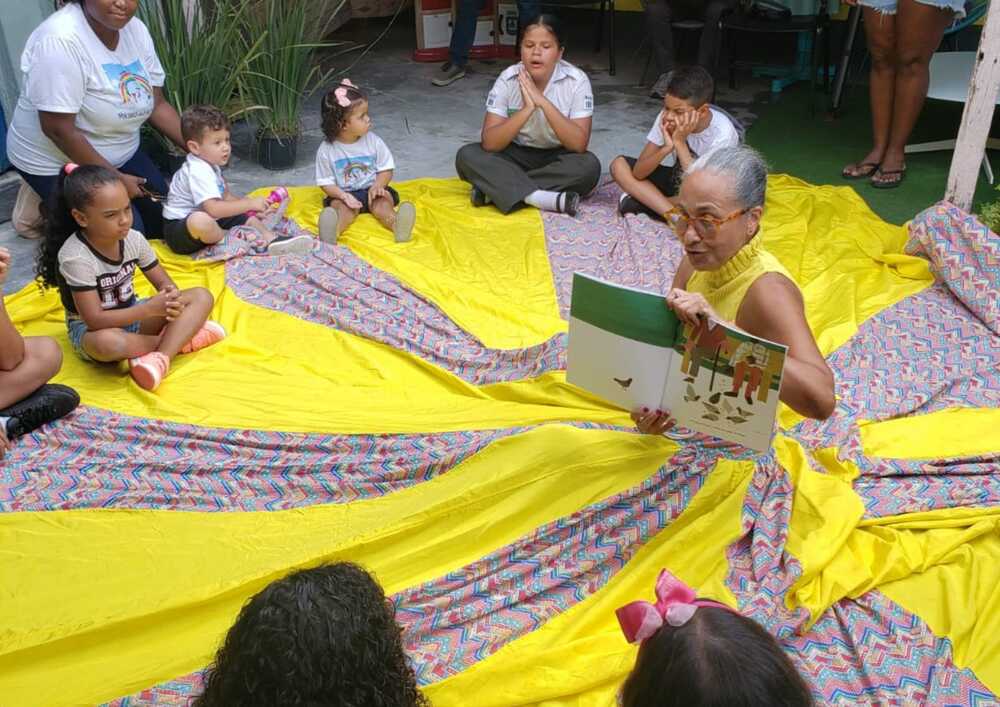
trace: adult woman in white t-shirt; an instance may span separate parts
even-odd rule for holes
[[[477,207],[491,202],[504,214],[526,204],[542,209],[575,215],[580,197],[592,191],[600,179],[601,167],[598,158],[588,151],[593,111],[593,94],[590,82],[585,73],[562,59],[564,48],[558,21],[553,15],[543,14],[525,23],[520,44],[521,61],[505,70],[497,79],[488,97],[480,142],[463,145],[456,157],[456,170],[460,178],[472,184],[471,201]]]
[[[118,171],[133,201],[134,228],[155,238],[162,234],[162,209],[160,204],[144,195],[143,190],[165,196],[168,187],[163,176],[139,147],[141,126],[147,120],[174,143],[182,147],[179,116],[163,97],[164,74],[147,27],[135,16],[138,0],[69,0],[31,33],[22,55],[23,89],[14,111],[7,139],[7,154],[23,178],[45,200],[54,189],[62,166],[68,162],[103,165]]]

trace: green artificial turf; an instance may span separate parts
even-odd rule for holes
[[[890,223],[901,224],[943,198],[952,157],[952,151],[907,154],[907,176],[899,188],[887,190],[874,189],[866,180],[848,181],[839,176],[844,166],[863,157],[871,147],[870,113],[866,86],[847,87],[840,115],[834,120],[827,113],[828,97],[818,91],[816,97],[816,116],[810,116],[808,85],[802,83],[787,89],[773,101],[768,93],[762,102],[755,102],[753,109],[759,116],[748,132],[747,141],[765,155],[773,172],[790,174],[814,184],[851,185],[861,195],[875,212]],[[957,135],[963,108],[960,104],[928,100],[909,143],[951,139]],[[1000,196],[987,182],[984,172],[980,169],[974,209],[984,201],[993,201]],[[994,167],[1000,179],[1000,152],[991,152]]]

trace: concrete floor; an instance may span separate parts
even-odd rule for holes
[[[471,72],[463,79],[443,89],[430,84],[440,65],[412,61],[414,35],[412,15],[403,14],[374,48],[351,68],[360,51],[333,58],[332,63],[370,94],[370,111],[376,132],[387,142],[396,162],[395,180],[406,180],[424,176],[455,177],[454,154],[462,144],[478,139],[486,96],[496,76],[509,64],[505,61],[470,63]],[[639,31],[638,16],[619,22],[616,77],[608,74],[607,49],[594,53],[591,14],[580,13],[570,19],[566,59],[588,72],[593,84],[596,106],[591,148],[606,168],[617,154],[635,154],[641,149],[646,133],[658,109],[658,100],[649,97],[648,87],[638,86],[646,54],[636,55],[635,41],[626,41]],[[322,88],[306,100],[302,120],[304,130],[294,168],[284,171],[267,171],[249,157],[248,131],[234,130],[235,153],[225,174],[233,191],[241,194],[265,185],[305,185],[314,183],[314,155],[321,141],[319,106],[324,92]],[[35,243],[16,236],[9,222],[0,225],[0,245],[13,251],[13,268],[3,291],[11,294],[32,279]],[[373,41],[386,27],[386,20],[352,21],[334,35],[334,39],[364,44]],[[755,86],[744,86],[742,93],[751,95]],[[646,82],[656,79],[651,69]],[[719,95],[729,92],[722,84]]]

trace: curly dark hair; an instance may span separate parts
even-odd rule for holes
[[[228,633],[207,676],[205,690],[192,707],[425,707],[429,704],[417,688],[415,676],[408,663],[392,604],[387,600],[381,587],[366,570],[352,563],[341,562],[295,572],[273,583],[249,600]]]
[[[334,142],[338,137],[352,114],[362,102],[367,101],[367,96],[357,87],[342,83],[334,87],[325,95],[321,105],[322,131],[327,141]],[[351,105],[341,106],[334,92],[341,88],[346,88],[346,96]]]
[[[634,669],[622,686],[621,707],[644,707],[648,705],[668,707],[811,707],[815,704],[810,690],[794,665],[774,638],[752,619],[721,607],[701,606],[683,626],[675,627],[665,624],[641,645]]]
[[[187,108],[181,113],[180,118],[182,138],[185,142],[190,141],[200,143],[206,130],[230,130],[230,124],[228,118],[224,112],[212,105],[194,105]]]
[[[71,209],[81,211],[91,203],[95,191],[106,184],[120,181],[118,173],[106,167],[98,165],[81,165],[67,175],[64,168],[60,173],[56,188],[40,208],[40,228],[42,235],[36,259],[36,279],[42,287],[60,287],[58,254],[65,241],[80,228],[71,214]]]

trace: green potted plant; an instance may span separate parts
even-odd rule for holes
[[[149,30],[165,73],[164,93],[166,100],[180,112],[191,105],[210,104],[224,110],[232,120],[260,107],[246,102],[242,89],[250,64],[258,54],[265,35],[259,33],[249,42],[244,32],[247,21],[248,5],[240,0],[215,0],[211,3],[189,3],[184,0],[142,0],[138,14]],[[165,165],[172,173],[185,159],[184,153],[157,132],[149,131],[156,134]]]
[[[1000,198],[991,202],[981,204],[979,210],[979,218],[993,233],[1000,234]],[[996,189],[1000,192],[1000,185]]]
[[[310,14],[317,8],[301,0],[261,0],[249,14],[244,42],[259,41],[258,51],[250,63],[245,82],[248,97],[255,103],[265,107],[258,115],[258,159],[265,168],[277,170],[289,168],[294,164],[301,132],[300,117],[303,98],[325,79],[329,72],[323,73],[313,60],[315,49],[334,45],[316,38],[317,29],[309,27]]]

